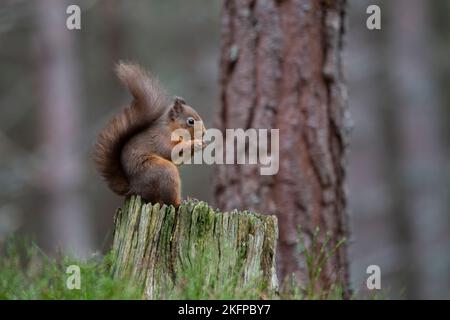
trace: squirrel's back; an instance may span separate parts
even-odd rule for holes
[[[169,108],[169,100],[165,91],[156,79],[152,78],[147,72],[138,65],[120,62],[116,68],[116,73],[123,84],[127,86],[133,97],[131,105],[123,110],[112,118],[100,133],[94,147],[93,156],[98,170],[105,179],[112,190],[120,195],[125,195],[129,190],[129,182],[124,172],[121,161],[121,152],[124,146],[129,139],[152,124],[157,119]]]

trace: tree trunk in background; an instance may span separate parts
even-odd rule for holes
[[[347,237],[344,154],[346,149],[348,120],[346,94],[341,65],[341,53],[343,44],[345,1],[289,0],[279,1],[265,0],[225,1],[222,16],[221,80],[221,107],[217,121],[219,129],[234,128],[279,128],[280,139],[279,172],[273,176],[261,176],[257,165],[219,165],[215,173],[215,200],[220,209],[229,210],[234,208],[247,209],[278,216],[280,229],[279,254],[279,270],[282,277],[295,273],[301,284],[307,282],[307,272],[298,250],[297,226],[301,225],[307,246],[311,241],[315,228],[320,227],[320,240],[324,238],[325,232],[331,232],[332,240],[328,247],[329,251],[340,240]],[[345,297],[349,292],[346,245],[340,247],[325,265],[319,281],[319,286],[326,291],[334,282],[343,285]]]
[[[441,139],[442,135],[439,97],[432,74],[433,48],[430,27],[430,4],[420,0],[396,0],[389,3],[393,31],[389,32],[391,56],[390,85],[395,103],[388,108],[396,128],[396,153],[391,172],[395,177],[397,193],[401,196],[394,198],[393,219],[394,234],[397,236],[399,256],[404,258],[405,267],[402,271],[405,275],[406,297],[412,299],[439,297],[445,294],[446,284],[442,280],[448,276],[448,247],[445,240],[448,231],[444,200],[445,196],[444,177],[441,170],[444,166],[444,147]],[[428,250],[431,245],[434,250]]]
[[[123,22],[120,15],[121,11],[120,3],[116,1],[107,1],[102,4],[101,8],[101,16],[105,23],[105,30],[107,45],[107,50],[105,58],[106,62],[107,60],[108,65],[112,66],[119,61],[121,57],[122,47],[124,42],[123,31]],[[111,71],[114,68],[110,67]]]
[[[450,39],[450,2],[440,1],[432,4],[435,4],[432,18],[434,23],[433,35],[435,52],[439,53],[437,59],[433,59],[433,67],[434,74],[439,82],[438,86],[440,101],[440,118],[443,129],[441,133],[441,142],[446,149],[442,151],[446,160],[443,167],[447,174],[440,177],[444,180],[441,192],[443,196],[443,204],[445,212],[442,212],[445,220],[444,224],[447,230],[443,239],[439,239],[440,246],[446,248],[446,254],[440,258],[445,261],[440,267],[442,271],[442,276],[436,277],[444,297],[450,296],[450,278],[447,271],[450,270],[450,259],[448,259],[448,252],[450,252],[450,213],[448,209],[450,206],[450,173],[450,162],[447,160],[450,159],[450,110],[449,106],[450,102],[450,73],[450,61],[448,58],[448,52],[450,52],[450,42],[447,40]],[[443,282],[441,278],[447,278],[447,283]]]
[[[43,169],[41,183],[43,190],[48,197],[47,211],[48,221],[48,230],[44,233],[48,235],[48,246],[52,249],[62,248],[83,257],[92,248],[91,236],[86,207],[80,194],[81,181],[83,174],[82,162],[79,154],[82,149],[79,143],[79,131],[82,126],[80,112],[82,108],[80,96],[80,83],[77,75],[79,68],[76,64],[74,37],[78,31],[69,31],[66,27],[66,9],[69,4],[59,0],[44,0],[36,2],[38,13],[37,17],[38,37],[38,50],[36,63],[38,70],[39,88],[42,102],[39,107],[43,153],[42,165]]]

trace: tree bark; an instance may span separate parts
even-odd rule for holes
[[[118,210],[115,219],[115,228],[113,246],[113,272],[116,277],[130,276],[135,283],[144,284],[144,297],[148,299],[167,298],[167,293],[183,283],[185,271],[192,267],[202,273],[202,288],[208,289],[211,283],[219,283],[224,279],[230,279],[238,275],[237,288],[260,285],[266,289],[267,294],[272,294],[277,290],[278,284],[275,269],[275,254],[278,230],[276,217],[255,214],[248,212],[239,212],[223,213],[215,211],[204,202],[190,202],[182,204],[177,211],[172,207],[142,203],[140,197],[133,196],[125,202],[124,208]],[[201,265],[206,266],[206,270],[199,267]]]
[[[327,246],[330,250],[343,238],[347,237],[344,154],[346,149],[348,121],[346,95],[341,64],[344,29],[345,1],[291,0],[251,0],[241,1],[227,0],[224,5],[222,16],[221,80],[221,107],[217,120],[217,127],[223,130],[227,128],[278,128],[280,140],[279,173],[273,176],[261,176],[257,165],[218,165],[214,175],[216,204],[222,209],[243,208],[277,216],[280,224],[279,261],[280,273],[283,278],[294,273],[302,284],[308,281],[304,264],[297,249],[298,239],[297,226],[301,225],[306,244],[311,242],[316,227],[320,227],[320,238],[324,240],[326,232],[331,232],[332,240]],[[343,287],[345,297],[349,294],[346,248],[344,244],[325,264],[319,283],[321,290],[327,290],[333,283]]]

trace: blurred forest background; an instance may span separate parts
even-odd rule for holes
[[[108,189],[94,169],[90,154],[96,135],[111,115],[130,101],[128,93],[120,86],[113,73],[113,65],[120,59],[137,61],[156,74],[170,92],[183,97],[200,111],[209,128],[218,105],[218,62],[220,43],[220,1],[201,0],[181,1],[123,1],[91,0],[66,2],[54,0],[3,0],[0,6],[0,246],[11,233],[35,238],[40,246],[49,251],[61,246],[82,254],[109,250],[113,214],[122,201]],[[450,298],[450,177],[449,173],[450,131],[450,0],[397,0],[393,1],[349,0],[345,56],[345,69],[348,81],[350,108],[354,121],[347,179],[351,229],[350,254],[352,286],[364,295],[367,265],[375,264],[381,267],[383,288],[391,298]],[[205,165],[182,166],[183,194],[207,201],[211,200],[211,168]],[[67,4],[79,4],[82,11],[81,30],[69,31],[65,28]],[[366,7],[377,3],[382,9],[382,30],[369,31],[366,27]]]

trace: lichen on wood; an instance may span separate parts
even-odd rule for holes
[[[275,256],[278,233],[277,220],[275,216],[262,215],[245,211],[220,212],[213,209],[205,202],[185,201],[177,210],[173,206],[145,204],[139,196],[133,196],[126,200],[123,208],[118,210],[115,217],[115,227],[113,245],[113,263],[112,270],[115,277],[127,276],[144,287],[144,298],[151,299],[160,297],[181,283],[186,270],[202,265],[198,270],[204,273],[204,284],[205,288],[214,283],[219,283],[223,280],[236,277],[236,287],[255,286],[262,288],[270,294],[277,290],[278,284],[275,268]]]

